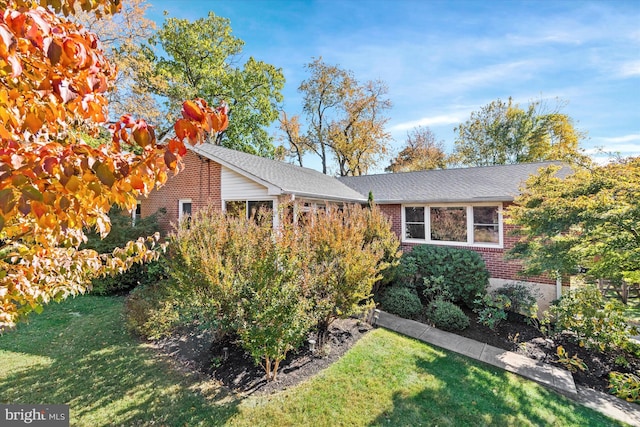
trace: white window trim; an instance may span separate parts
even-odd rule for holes
[[[486,248],[504,248],[503,229],[503,203],[459,203],[417,204],[405,204],[401,205],[401,230],[402,234],[401,241],[404,243],[411,243],[428,244],[448,246],[456,246]],[[430,207],[462,207],[466,208],[467,229],[467,242],[454,242],[435,240],[430,239],[431,234],[430,229]],[[474,234],[473,207],[481,207],[484,206],[497,206],[498,210],[499,243],[473,243]],[[406,226],[405,207],[424,207],[425,223],[425,239],[418,239],[406,238]]]
[[[265,201],[271,201],[273,208],[273,212],[278,212],[279,207],[279,203],[277,198],[271,197],[252,197],[248,198],[228,198],[222,200],[222,206],[223,212],[227,212],[227,202],[234,202],[241,201],[247,204],[244,208],[248,209],[248,202]],[[273,226],[276,227],[279,225],[278,215],[273,215]]]
[[[193,216],[193,206],[192,199],[180,199],[178,202],[178,222],[182,221],[184,215],[183,208],[184,204],[191,203],[192,213]]]

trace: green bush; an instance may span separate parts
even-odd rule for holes
[[[436,299],[429,304],[427,308],[427,315],[437,328],[448,331],[463,330],[469,326],[469,319],[461,308],[451,302],[440,299]]]
[[[575,338],[581,346],[598,349],[604,351],[625,346],[631,334],[637,332],[634,328],[629,328],[624,315],[624,306],[618,301],[612,299],[606,300],[595,286],[587,285],[571,291],[560,299],[556,305],[551,306],[548,312],[551,322],[555,324],[555,332],[569,331],[575,333]]]
[[[110,211],[109,216],[112,224],[110,233],[103,239],[94,231],[87,233],[87,243],[83,245],[81,249],[92,249],[100,253],[110,253],[116,248],[125,246],[126,243],[137,238],[150,236],[159,231],[158,219],[165,211],[159,211],[145,218],[137,218],[133,225],[131,215],[114,208]],[[146,264],[136,264],[126,271],[114,276],[97,277],[91,281],[91,292],[100,295],[110,295],[126,293],[137,286],[155,282],[165,277],[163,266],[156,262]]]
[[[500,322],[507,319],[507,312],[511,306],[511,302],[508,297],[500,294],[487,294],[482,298],[475,301],[475,306],[474,310],[478,315],[478,321],[482,324],[493,330],[496,329]]]
[[[405,318],[412,318],[418,315],[422,309],[422,304],[417,294],[407,287],[393,286],[386,290],[381,299],[381,305],[382,309],[396,315]]]
[[[508,311],[520,314],[529,318],[536,318],[538,309],[536,297],[529,287],[521,283],[508,283],[501,287],[500,287],[493,291],[494,295],[501,295],[507,298],[510,302],[509,306],[504,308]]]
[[[146,339],[156,339],[170,335],[173,330],[178,324],[179,316],[177,308],[177,302],[172,298],[171,283],[167,281],[162,281],[157,283],[152,283],[135,288],[127,297],[125,301],[124,308],[125,325],[128,330]]]
[[[440,284],[450,293],[452,302],[462,302],[471,308],[476,299],[485,295],[489,282],[489,275],[484,262],[480,255],[474,251],[444,246],[426,245],[418,245],[410,252],[403,254],[400,264],[398,273],[401,280],[414,283],[418,288],[423,287],[425,277],[429,279],[442,277]]]
[[[445,280],[443,276],[433,277],[425,278],[423,280],[423,295],[427,301],[434,301],[438,299],[448,301],[452,301],[452,296],[451,292],[445,285]]]

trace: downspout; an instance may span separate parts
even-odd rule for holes
[[[562,277],[558,271],[556,271],[556,299],[560,299],[562,296]]]

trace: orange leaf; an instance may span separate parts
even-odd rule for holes
[[[98,178],[105,186],[111,187],[115,183],[116,179],[113,173],[106,164],[102,163],[96,168],[95,172]]]
[[[81,180],[76,176],[74,175],[69,178],[70,179],[66,182],[65,187],[69,192],[75,193],[80,188],[81,182]]]
[[[94,181],[92,182],[90,182],[87,187],[94,192],[96,196],[100,195],[102,191],[102,187],[98,182]]]
[[[198,128],[189,121],[185,119],[179,119],[174,126],[175,131],[177,136],[180,140],[184,140],[187,137],[190,141],[194,140],[198,132]]]
[[[55,215],[47,213],[41,217],[40,217],[39,221],[38,221],[41,227],[50,229],[54,229],[58,224],[59,223],[57,218]]]
[[[168,145],[169,150],[173,153],[177,153],[179,156],[183,156],[186,154],[187,150],[183,142],[175,138],[170,139]]]
[[[183,114],[186,118],[195,120],[201,123],[204,118],[204,114],[198,105],[194,101],[188,100],[183,103]]]
[[[216,132],[221,132],[225,130],[228,126],[228,117],[225,113],[221,112],[213,112],[210,116],[212,124],[212,130]]]
[[[32,134],[34,134],[38,132],[42,127],[43,123],[43,121],[33,113],[29,112],[26,116],[24,122],[27,127]]]
[[[144,181],[138,176],[135,175],[131,177],[130,183],[133,188],[137,190],[143,191],[145,187]]]
[[[164,159],[166,166],[172,170],[176,169],[177,163],[177,158],[171,151],[167,150],[164,155]]]
[[[41,203],[36,201],[32,201],[31,204],[32,211],[37,218],[41,218],[47,211],[47,209],[45,205]]]
[[[134,139],[137,144],[141,147],[145,147],[149,145],[153,141],[154,137],[153,133],[153,129],[149,127],[144,122],[140,122],[138,126],[135,127],[132,133]]]

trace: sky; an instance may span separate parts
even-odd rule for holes
[[[581,146],[596,159],[606,159],[600,151],[620,153],[623,157],[640,155],[640,1],[611,0],[591,1],[567,0],[506,1],[414,0],[289,0],[229,0],[223,1],[149,0],[151,8],[147,15],[161,26],[164,10],[172,17],[194,20],[206,16],[211,11],[230,20],[233,35],[245,41],[243,56],[257,59],[281,68],[286,79],[283,107],[291,115],[301,113],[302,99],[297,87],[309,76],[304,66],[319,56],[326,63],[352,71],[358,81],[383,80],[388,86],[392,108],[387,111],[388,120],[387,130],[393,136],[392,151],[398,152],[404,144],[408,131],[417,126],[428,126],[449,152],[453,150],[455,138],[454,128],[468,119],[471,113],[497,99],[506,100],[510,97],[522,107],[535,100],[542,100],[552,107],[561,99],[562,112],[573,118],[576,129],[588,133]],[[388,159],[373,172],[380,172],[389,164]],[[308,167],[320,166],[307,159]]]

